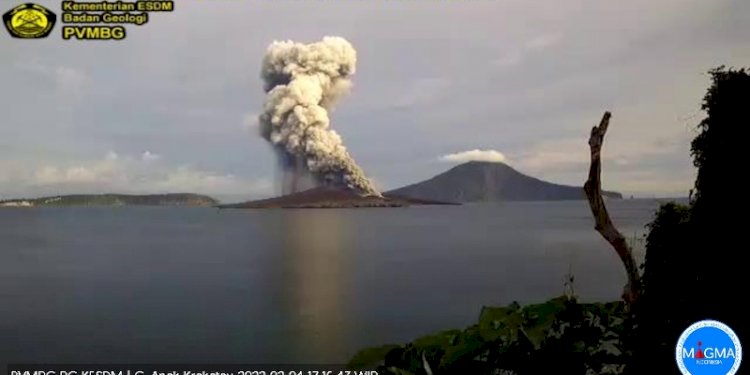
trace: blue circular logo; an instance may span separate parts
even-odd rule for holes
[[[703,320],[693,324],[684,331],[677,342],[675,354],[677,363],[680,370],[684,375],[734,375],[738,370],[742,357],[742,349],[739,339],[733,330],[723,323],[712,320]]]

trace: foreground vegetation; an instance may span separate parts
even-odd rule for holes
[[[624,362],[622,339],[627,329],[627,317],[624,302],[584,304],[577,302],[575,298],[563,296],[541,304],[528,305],[523,307],[515,303],[504,307],[483,307],[477,323],[463,330],[449,330],[422,337],[404,345],[389,345],[363,350],[354,356],[347,366],[354,369],[377,369],[380,374],[423,374],[427,373],[444,374],[550,374],[554,373],[575,374],[617,374],[623,372]]]

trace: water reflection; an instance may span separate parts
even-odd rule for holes
[[[348,225],[337,210],[293,210],[284,215],[283,223],[287,234],[283,239],[284,303],[290,323],[295,333],[295,352],[306,358],[314,358],[322,362],[340,359],[347,353],[347,343],[345,339],[348,321],[342,302],[342,298],[349,280],[348,268],[348,259],[350,246]]]

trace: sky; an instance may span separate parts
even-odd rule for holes
[[[604,146],[603,187],[639,197],[686,196],[696,177],[688,146],[704,113],[699,108],[709,82],[707,71],[715,66],[750,66],[750,3],[744,0],[635,0],[631,1],[515,0],[337,0],[321,1],[219,0],[181,0],[172,13],[151,13],[148,24],[128,27],[127,39],[119,41],[61,41],[59,23],[48,39],[17,40],[0,31],[0,199],[72,193],[138,193],[199,192],[229,200],[271,196],[278,188],[275,153],[258,134],[257,117],[265,101],[259,66],[268,45],[276,39],[311,43],[329,35],[345,37],[357,50],[357,68],[350,95],[339,102],[331,115],[333,128],[340,133],[350,153],[380,189],[384,190],[423,180],[466,160],[504,161],[521,172],[552,182],[582,185],[588,173],[588,134],[606,109],[614,113]],[[61,1],[37,1],[59,14]],[[24,1],[2,1],[3,9]]]

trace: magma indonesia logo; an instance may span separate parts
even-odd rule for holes
[[[676,351],[676,358],[679,369],[684,375],[733,375],[738,371],[742,357],[742,350],[740,342],[734,331],[726,325],[720,322],[712,320],[704,320],[693,324],[684,331],[677,342]]]
[[[53,29],[56,19],[56,15],[47,9],[37,4],[27,3],[15,7],[3,15],[3,22],[7,30],[13,37],[26,39],[43,38],[48,36]]]

